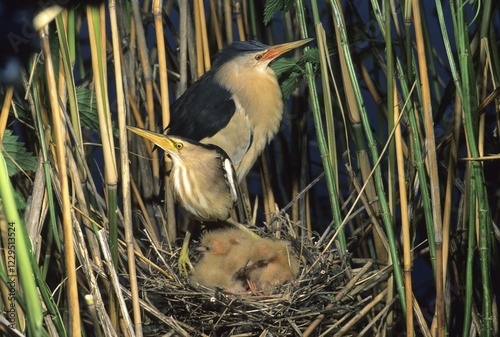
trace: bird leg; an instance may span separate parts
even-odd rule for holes
[[[250,205],[247,205],[247,200],[244,196],[245,193],[248,193],[248,189],[246,185],[246,182],[241,182],[243,183],[236,184],[236,191],[238,195],[235,207],[237,215],[237,219],[240,221],[245,222],[250,218],[249,209]]]
[[[226,220],[226,222],[239,229],[245,231],[245,232],[250,234],[253,238],[257,238],[260,239],[260,236],[254,232],[252,231],[244,225],[236,221],[232,218],[230,218]]]
[[[190,221],[187,229],[181,250],[179,254],[178,265],[179,273],[187,278],[188,278],[190,270],[193,270],[193,267],[189,259],[189,245],[191,234],[194,229],[195,223],[194,221]]]

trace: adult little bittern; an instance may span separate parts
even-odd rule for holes
[[[129,130],[153,142],[165,151],[172,158],[172,168],[170,173],[172,190],[176,200],[181,208],[191,217],[202,222],[217,221],[226,221],[244,230],[256,235],[244,226],[230,218],[230,213],[237,199],[236,184],[236,174],[230,159],[224,151],[215,145],[204,144],[181,137],[169,136],[134,127],[128,126]],[[187,276],[187,266],[191,267],[188,254],[188,246],[192,227],[190,223],[179,257],[179,271]]]
[[[204,143],[217,145],[225,151],[231,159],[236,169],[238,181],[242,180],[247,174],[264,148],[272,139],[277,132],[282,118],[283,106],[282,96],[276,75],[268,65],[272,61],[285,52],[298,47],[313,39],[306,39],[270,47],[256,41],[234,42],[217,53],[212,68],[189,87],[187,91],[172,104],[169,129],[171,134],[178,135]]]

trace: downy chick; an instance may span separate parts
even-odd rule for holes
[[[252,291],[264,294],[270,294],[273,287],[288,281],[292,281],[298,275],[299,269],[299,262],[293,254],[289,241],[274,241],[270,239],[261,239],[255,242],[250,260],[247,264],[246,269],[246,276],[249,284]]]
[[[194,269],[190,281],[192,285],[200,284],[212,288],[218,287],[229,293],[236,294],[249,290],[245,279],[241,277],[239,271],[244,268],[250,259],[251,248],[256,239],[247,233],[237,229],[229,228],[231,229],[221,229],[208,232],[202,238],[198,250],[204,252],[204,255]]]

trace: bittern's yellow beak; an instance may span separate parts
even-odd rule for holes
[[[262,57],[261,61],[267,61],[269,62],[279,56],[289,51],[305,44],[313,40],[315,38],[307,38],[309,39],[305,39],[287,43],[277,45],[270,47],[266,53]]]
[[[177,142],[176,140],[159,133],[153,132],[148,130],[137,128],[138,127],[126,126],[129,130],[151,141],[158,146],[164,150],[168,152],[178,152],[179,149],[182,148],[182,143]],[[180,143],[180,148],[179,146]]]

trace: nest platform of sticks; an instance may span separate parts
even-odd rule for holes
[[[372,263],[368,261],[357,261],[364,264],[364,268],[347,270],[336,249],[325,249],[325,245],[319,247],[309,240],[297,238],[292,232],[294,228],[288,219],[282,218],[280,226],[259,228],[261,237],[278,237],[292,242],[295,252],[300,259],[301,265],[299,276],[293,281],[275,288],[271,295],[232,295],[202,286],[194,287],[184,278],[177,275],[177,262],[179,249],[175,249],[157,262],[159,269],[153,270],[148,266],[139,280],[145,303],[146,315],[150,321],[144,323],[144,334],[150,336],[298,336],[330,336],[335,335],[350,336],[351,328],[363,320],[362,327],[370,326],[360,313],[374,298],[365,293],[386,279],[390,271],[378,271],[376,275],[371,270]],[[192,252],[191,260],[195,262],[199,256]]]

